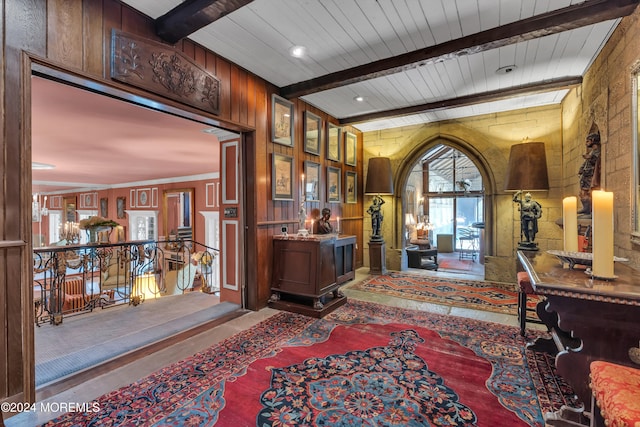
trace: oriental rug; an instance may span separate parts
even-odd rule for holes
[[[385,275],[372,276],[361,282],[347,285],[351,289],[377,293],[419,301],[494,312],[517,315],[518,293],[507,284],[487,281],[478,281],[430,276],[401,272],[390,272]],[[528,308],[534,309],[540,300],[538,296],[529,296],[527,303]]]
[[[98,411],[68,413],[45,424],[49,426],[82,426],[97,425],[120,426],[309,426],[544,426],[543,414],[570,402],[571,389],[555,373],[552,358],[527,351],[517,328],[503,325],[358,301],[350,301],[323,319],[316,319],[294,313],[282,312],[191,357],[167,367],[135,383],[112,392],[97,399]]]
[[[473,265],[473,261],[469,260],[445,259],[441,260],[443,261],[439,261],[438,265],[439,269],[448,269],[468,271],[472,269]]]

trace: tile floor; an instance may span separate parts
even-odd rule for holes
[[[135,361],[40,402],[44,405],[49,404],[53,407],[59,404],[88,402],[112,390],[129,384],[167,365],[185,358],[261,321],[278,312],[273,309],[265,308],[257,312],[252,312],[177,344]],[[342,290],[350,298],[381,303],[394,306],[465,317],[517,326],[517,318],[513,315],[501,314],[433,304],[353,290],[348,285]],[[45,422],[66,411],[51,412],[37,411],[19,414],[9,418],[4,414],[6,427],[19,427],[35,426]],[[357,269],[354,282],[363,280],[368,277],[368,268]],[[483,279],[479,275],[472,272],[455,274],[458,278]],[[425,275],[443,276],[451,273],[424,271]]]

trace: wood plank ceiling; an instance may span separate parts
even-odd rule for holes
[[[375,130],[548,104],[559,103],[570,87],[577,84],[622,17],[632,13],[639,0],[529,0],[519,1],[497,0],[224,0],[124,0],[123,2],[156,20],[159,35],[170,44],[186,36],[281,88],[281,96],[298,97],[340,119],[341,123],[353,124],[363,131]],[[305,46],[306,54],[301,58],[294,58],[289,53],[292,46]]]

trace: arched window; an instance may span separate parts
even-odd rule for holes
[[[432,244],[437,244],[439,235],[450,235],[453,249],[457,251],[469,250],[467,240],[460,238],[470,233],[477,234],[477,229],[473,226],[484,221],[484,189],[482,177],[475,163],[462,152],[448,145],[439,145],[427,151],[414,166],[409,176],[405,193],[405,221],[408,241],[424,234],[421,230],[428,229],[428,237]]]

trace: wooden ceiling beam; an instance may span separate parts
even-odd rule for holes
[[[389,75],[418,67],[427,63],[442,61],[459,56],[473,54],[593,24],[626,16],[632,13],[640,0],[590,0],[579,4],[552,11],[529,18],[436,45],[340,71],[286,86],[280,89],[280,95],[289,99]]]
[[[429,112],[495,101],[511,98],[517,96],[521,96],[552,91],[555,90],[568,89],[582,84],[582,76],[571,77],[548,80],[543,82],[535,83],[480,93],[423,104],[348,117],[339,119],[340,125],[350,125],[375,120]]]
[[[157,35],[166,42],[173,44],[211,23],[244,6],[254,0],[188,0],[183,2],[162,16],[155,20],[155,27]]]

